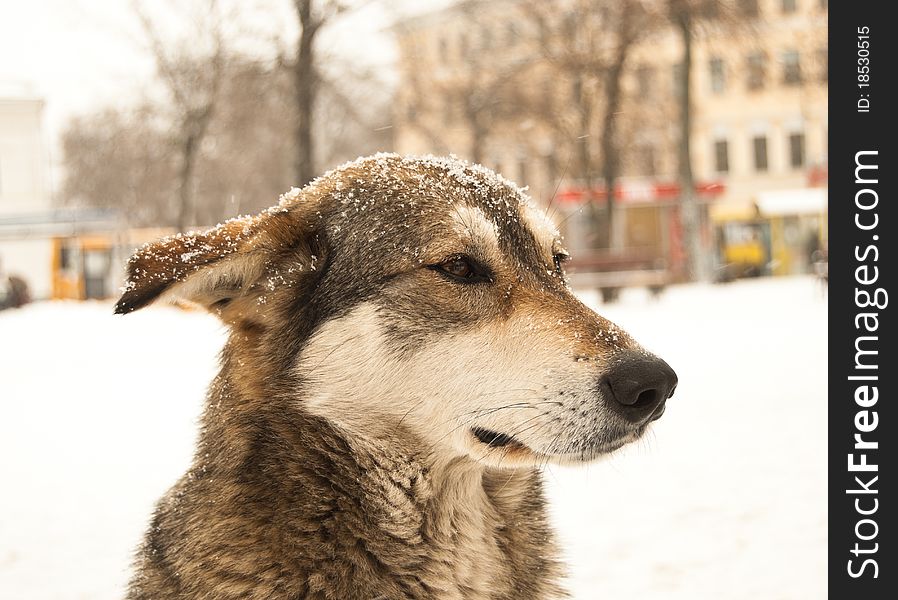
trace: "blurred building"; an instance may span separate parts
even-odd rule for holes
[[[807,270],[809,252],[826,244],[827,118],[827,0],[735,0],[731,2],[696,2],[697,25],[693,47],[691,155],[706,247],[714,251],[720,269],[743,273],[792,273]],[[579,83],[546,57],[546,27],[554,27],[553,37],[583,35],[584,22],[595,19],[598,32],[616,25],[610,15],[620,3],[566,1],[537,3],[532,0],[469,0],[402,22],[395,28],[400,50],[400,80],[395,107],[395,147],[400,153],[454,153],[496,169],[529,189],[535,198],[565,213],[565,234],[571,247],[585,246],[592,222],[583,206],[587,190],[576,168],[577,106],[564,100]],[[678,85],[683,47],[676,31],[662,20],[632,48],[625,64],[623,101],[618,124],[620,175],[614,190],[625,247],[674,262],[683,260],[678,211]],[[607,197],[597,166],[589,180],[595,202],[603,203]],[[540,18],[537,7],[550,5],[555,18]],[[642,3],[662,16],[667,3]],[[571,123],[565,140],[557,123]],[[598,138],[596,128],[578,134]]]
[[[27,85],[0,84],[0,220],[20,218],[24,215],[49,211],[51,202],[48,179],[48,162],[42,125],[44,102]],[[50,294],[50,277],[51,249],[45,240],[24,238],[0,233],[0,269],[5,274],[15,274],[26,280],[33,296],[45,296]]]
[[[32,299],[61,298],[83,299],[108,297],[113,293],[120,276],[118,265],[122,262],[118,248],[135,246],[131,232],[119,233],[121,220],[115,211],[100,209],[58,208],[53,206],[49,180],[49,156],[42,123],[44,101],[26,85],[0,84],[0,283],[12,275],[25,281]]]
[[[762,271],[774,274],[809,272],[811,252],[825,247],[827,208],[827,131],[828,97],[827,30],[828,2],[824,0],[764,0],[752,3],[758,16],[754,25],[727,44],[712,37],[696,48],[694,162],[698,175],[721,180],[726,192],[711,210],[722,260],[737,269],[763,263]],[[750,252],[763,254],[761,261],[752,258]]]

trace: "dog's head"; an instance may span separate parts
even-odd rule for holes
[[[231,326],[241,365],[255,382],[254,395],[293,396],[295,410],[310,412],[355,435],[375,436],[401,427],[411,432],[422,446],[442,456],[466,455],[485,464],[518,465],[591,460],[639,437],[662,412],[678,381],[665,362],[642,349],[629,335],[579,302],[566,286],[563,266],[567,256],[555,227],[519,188],[487,169],[457,160],[380,155],[350,163],[283,197],[279,205],[257,216],[232,220],[205,232],[172,237],[140,249],[129,263],[129,278],[115,311],[126,314],[160,298],[185,300],[206,306]]]

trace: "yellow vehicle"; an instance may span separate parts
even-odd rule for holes
[[[770,242],[770,226],[768,222],[761,220],[737,220],[723,223],[718,230],[718,238],[720,259],[722,264],[722,278],[729,279],[744,277],[758,276],[768,273],[771,253]]]
[[[151,228],[72,236],[57,236],[52,239],[52,298],[80,300],[105,299],[115,295],[122,280],[124,262],[137,246],[172,233],[169,229]]]
[[[814,253],[827,246],[826,188],[803,188],[785,190],[760,192],[752,202],[740,202],[722,203],[712,208],[711,216],[715,226],[719,252],[719,279],[725,280],[740,277],[762,275],[788,275],[814,273]]]
[[[53,237],[52,262],[52,298],[81,300],[92,299],[102,299],[111,296],[111,290],[109,284],[113,253],[115,245],[110,235],[91,235],[72,237]]]

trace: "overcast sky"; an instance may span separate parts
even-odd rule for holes
[[[130,0],[0,0],[0,96],[27,94],[45,99],[45,131],[51,163],[58,167],[57,138],[67,119],[74,115],[88,113],[106,106],[132,103],[140,89],[153,79],[154,69]],[[385,29],[400,14],[426,12],[447,4],[448,0],[388,1],[370,2],[364,9],[342,19],[322,34],[320,49],[380,65],[387,70],[394,61],[395,50],[391,36]],[[271,47],[266,41],[278,37],[285,40],[296,39],[295,17],[290,0],[221,0],[226,4],[231,1],[239,12],[244,46],[261,52]],[[175,0],[144,1],[151,14],[173,31],[177,28],[177,17],[171,19],[179,3]]]

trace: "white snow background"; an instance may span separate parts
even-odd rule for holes
[[[642,440],[602,462],[581,468],[551,468],[545,473],[555,523],[570,571],[569,585],[575,599],[797,599],[826,598],[826,496],[827,352],[826,303],[818,284],[808,277],[746,281],[721,286],[695,285],[671,287],[656,301],[640,290],[627,290],[617,304],[601,305],[591,291],[580,296],[676,369],[681,383],[664,416]],[[188,466],[205,389],[216,371],[217,353],[224,340],[224,330],[210,315],[153,307],[125,317],[113,316],[109,303],[48,302],[0,313],[0,599],[110,600],[123,597],[132,552],[142,536],[154,503]]]

